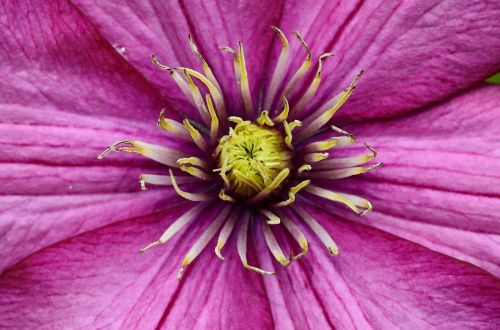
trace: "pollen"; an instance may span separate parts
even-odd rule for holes
[[[273,128],[260,126],[246,121],[242,121],[233,128],[231,128],[228,135],[223,136],[220,140],[219,146],[221,151],[218,161],[221,177],[225,178],[228,192],[233,196],[244,199],[250,199],[271,185],[281,171],[291,166],[291,150],[286,146],[284,138],[280,132]]]

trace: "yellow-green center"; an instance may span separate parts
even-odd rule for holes
[[[218,160],[218,164],[221,170],[221,176],[225,182],[227,189],[231,192],[233,196],[245,199],[252,198],[271,184],[278,174],[284,169],[290,167],[291,163],[291,153],[285,144],[284,139],[280,132],[274,129],[253,124],[248,121],[242,121],[236,125],[236,127],[230,129],[229,134],[221,138],[219,144],[220,154]]]

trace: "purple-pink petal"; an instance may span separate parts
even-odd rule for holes
[[[493,74],[500,70],[500,19],[500,8],[497,1],[424,1],[420,0],[406,1],[393,0],[389,1],[351,1],[347,2],[329,1],[288,1],[285,6],[280,26],[285,32],[300,31],[315,53],[332,52],[337,55],[325,64],[322,84],[319,89],[317,98],[324,102],[346,87],[357,72],[362,69],[366,71],[353,95],[336,117],[352,120],[386,117],[411,111],[456,93]],[[304,58],[297,56],[293,66],[298,67]]]

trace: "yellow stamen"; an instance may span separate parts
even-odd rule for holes
[[[216,86],[219,91],[221,91],[220,85],[219,84],[213,72],[208,64],[204,58],[198,50],[197,46],[193,43],[192,37],[189,33],[188,38],[190,47],[193,52],[199,59],[202,65],[203,70],[207,78]]]
[[[189,200],[194,201],[205,201],[210,200],[215,198],[215,194],[203,193],[191,193],[182,191],[179,187],[176,181],[172,171],[173,170],[169,169],[169,173],[172,184],[176,192],[182,197]]]
[[[312,166],[308,164],[303,164],[305,165],[301,165],[298,169],[297,172],[299,176],[304,172],[306,171],[310,171],[312,168]]]
[[[284,109],[283,110],[278,116],[273,119],[273,122],[278,123],[280,123],[284,121],[288,118],[289,110],[289,103],[286,97],[284,96],[283,95],[282,100],[284,105]]]
[[[311,180],[304,180],[297,185],[291,188],[288,194],[289,198],[281,202],[277,203],[272,206],[276,207],[282,207],[287,206],[291,204],[295,201],[295,197],[297,193],[311,183]]]
[[[302,110],[311,100],[314,96],[318,88],[321,81],[321,76],[322,68],[324,60],[328,57],[332,57],[334,55],[331,53],[324,53],[319,58],[318,68],[315,76],[309,87],[306,92],[299,101],[296,106],[294,110],[294,115],[298,115]]]
[[[259,208],[258,210],[268,219],[267,223],[271,225],[281,224],[280,223],[280,219],[277,215],[272,212],[268,210],[263,208]]]
[[[285,120],[283,123],[286,135],[285,140],[286,145],[291,149],[293,149],[292,141],[293,137],[292,132],[296,127],[299,127],[303,124],[299,121],[297,120],[292,121],[294,122],[289,123]]]
[[[198,168],[184,165],[182,165],[179,169],[189,174],[202,180],[208,181],[212,181],[213,179],[210,175],[203,171]]]
[[[277,32],[282,42],[282,47],[274,73],[273,73],[264,104],[264,109],[270,109],[275,96],[278,89],[283,79],[284,75],[286,71],[286,65],[288,60],[289,54],[289,44],[287,38],[279,28],[272,26],[271,28],[276,32]]]
[[[305,60],[286,86],[284,90],[283,95],[288,97],[293,91],[301,79],[302,79],[309,69],[312,63],[312,54],[309,48],[301,36],[298,32],[294,32],[294,34],[301,44],[304,49],[306,50],[307,56]]]
[[[210,140],[213,145],[217,142],[217,137],[219,125],[219,121],[214,108],[213,105],[212,100],[209,94],[206,94],[206,100],[209,112],[211,118],[210,133]]]
[[[194,102],[201,116],[205,122],[206,123],[210,122],[210,120],[208,112],[202,96],[200,91],[196,85],[194,83],[191,77],[187,72],[187,70],[183,70],[184,76],[190,88]]]
[[[181,158],[177,160],[177,164],[182,165],[191,165],[200,167],[205,169],[209,169],[209,165],[204,161],[201,159],[197,157],[187,157],[185,158]]]
[[[260,126],[263,126],[264,124],[271,127],[274,126],[274,122],[269,118],[268,111],[266,110],[264,111],[262,111],[261,115],[258,117],[257,122]]]
[[[242,94],[243,101],[248,118],[252,118],[253,111],[253,107],[251,95],[249,86],[248,75],[246,67],[246,63],[243,48],[242,42],[239,42],[238,54],[240,71],[241,94]]]
[[[165,108],[160,111],[160,115],[159,118],[157,122],[157,126],[161,129],[176,136],[185,140],[191,140],[191,138],[189,134],[183,125],[176,121],[164,117]]]
[[[318,162],[323,160],[327,158],[330,155],[327,153],[309,153],[304,156],[304,160],[309,163]]]
[[[195,144],[203,151],[208,153],[209,149],[207,144],[204,139],[196,128],[193,127],[189,121],[189,120],[185,119],[184,118],[183,123],[186,128],[191,136]]]

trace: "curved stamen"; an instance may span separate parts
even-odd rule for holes
[[[309,87],[306,92],[299,101],[293,110],[296,117],[302,110],[306,106],[307,106],[314,96],[315,95],[321,81],[321,75],[323,63],[326,58],[335,56],[331,53],[324,53],[319,58],[318,68],[315,76]]]
[[[319,171],[315,171],[305,174],[306,177],[315,178],[324,178],[326,177],[330,179],[341,179],[365,173],[374,169],[378,168],[384,164],[382,163],[378,163],[373,165],[365,167],[354,167],[343,169],[339,169]]]
[[[248,265],[247,254],[247,241],[248,231],[249,219],[250,215],[248,213],[244,215],[238,236],[237,243],[237,250],[244,268],[254,271],[260,274],[267,275],[275,275],[275,272],[269,271],[264,270],[254,266]]]
[[[170,177],[165,175],[143,174],[142,173],[139,177],[140,187],[141,185],[141,190],[145,191],[147,188],[146,184],[159,185],[164,185],[168,186],[172,185],[172,183]],[[196,182],[196,179],[189,177],[178,177],[177,179],[179,183],[191,183]]]
[[[276,225],[280,223],[280,219],[277,215],[270,211],[264,208],[258,208],[258,211],[264,215],[268,220],[267,221],[268,224],[272,225]]]
[[[322,197],[329,200],[342,203],[346,205],[358,215],[362,215],[366,214],[370,212],[372,208],[371,204],[365,199],[353,195],[331,191],[314,185],[309,185],[304,190],[314,195]],[[366,208],[363,211],[358,208],[358,206]]]
[[[203,233],[200,237],[191,248],[188,252],[183,260],[181,267],[177,275],[178,279],[181,279],[182,276],[186,267],[193,262],[196,257],[202,252],[215,235],[217,231],[226,219],[231,209],[232,208],[228,206],[223,208],[216,218]]]
[[[191,34],[189,34],[188,37],[190,47],[193,52],[199,59],[202,65],[203,70],[206,76],[217,88],[221,93],[222,95],[222,90],[213,72],[205,59],[198,50],[197,46],[194,43]]]
[[[298,227],[284,212],[280,212],[279,214],[282,220],[282,222],[285,227],[292,236],[296,241],[298,243],[302,250],[299,254],[293,256],[293,259],[297,260],[307,254],[308,250],[308,242],[305,236],[301,230]]]
[[[289,103],[286,97],[282,95],[282,99],[284,107],[282,112],[272,120],[272,121],[276,123],[280,123],[284,121],[288,118],[290,108],[289,107]]]
[[[329,153],[321,153],[317,152],[315,153],[311,153],[307,154],[304,156],[304,160],[309,163],[318,162],[319,162],[329,157]]]
[[[216,114],[210,95],[207,92],[206,96],[206,100],[209,112],[211,118],[210,133],[210,138],[211,144],[215,144],[217,142],[217,138],[219,125],[219,120]]]
[[[355,156],[342,158],[335,158],[326,160],[315,166],[315,169],[330,169],[347,168],[363,164],[368,162],[373,159],[377,156],[377,152],[375,150],[365,143],[365,147],[371,151],[371,154]]]
[[[190,165],[199,167],[205,169],[209,169],[209,167],[208,163],[201,159],[197,157],[187,157],[185,158],[181,158],[177,160],[177,164],[182,165]]]
[[[268,196],[276,189],[277,189],[290,173],[290,169],[286,168],[285,168],[278,174],[268,186],[261,190],[260,191],[256,196],[249,200],[249,203],[252,204],[257,202],[260,201]]]
[[[294,122],[289,123],[285,120],[284,122],[283,120],[283,124],[286,136],[285,138],[285,142],[287,146],[291,149],[293,149],[292,141],[293,137],[292,132],[296,127],[299,127],[303,124],[299,121],[297,120],[292,121]]]
[[[310,171],[312,168],[312,166],[308,164],[304,164],[299,167],[297,171],[299,177],[300,176],[301,176],[303,172],[308,171]]]
[[[219,194],[219,198],[223,201],[229,202],[233,203],[237,201],[232,197],[226,194],[225,190],[226,189],[222,188]]]
[[[289,198],[281,202],[277,203],[272,206],[276,207],[282,207],[287,206],[291,204],[295,201],[295,197],[297,193],[311,183],[311,180],[304,180],[297,185],[291,188],[288,194]]]
[[[289,54],[289,44],[287,38],[279,28],[272,26],[271,28],[276,32],[277,32],[282,42],[282,48],[275,68],[267,94],[265,99],[264,106],[265,109],[270,109],[271,107],[277,91],[283,79],[286,72],[287,65]]]
[[[193,127],[189,120],[185,119],[184,118],[183,123],[192,138],[194,142],[200,149],[206,153],[209,153],[209,148],[206,142],[197,129]]]
[[[145,247],[138,250],[142,253],[153,247],[166,243],[168,240],[180,230],[193,221],[195,217],[199,215],[201,211],[206,205],[206,203],[200,203],[192,208],[187,212],[180,217],[170,225],[157,241],[151,243]]]
[[[222,248],[223,248],[231,234],[234,229],[236,222],[238,218],[237,216],[239,212],[239,208],[234,208],[232,212],[228,218],[219,234],[217,244],[215,248],[215,254],[222,260],[224,260],[224,258],[221,253],[220,254]]]
[[[157,126],[161,129],[176,136],[185,140],[187,140],[191,141],[191,137],[183,125],[176,121],[164,117],[165,109],[162,109],[160,112],[159,118],[157,122]]]
[[[319,223],[319,222],[310,215],[304,211],[301,207],[295,206],[291,206],[295,211],[302,219],[312,230],[314,232],[327,248],[329,252],[332,256],[336,256],[338,253],[338,247],[329,234]]]
[[[257,123],[261,126],[265,125],[264,124],[271,127],[274,126],[274,123],[270,118],[267,110],[263,110],[261,114],[257,119]]]
[[[205,106],[204,100],[199,89],[198,88],[194,83],[191,77],[187,72],[187,70],[183,70],[183,73],[186,80],[191,91],[193,99],[200,115],[203,119],[205,123],[209,123],[211,121],[210,120],[206,105]]]
[[[193,193],[185,192],[180,189],[178,185],[171,169],[169,169],[170,178],[173,186],[176,192],[182,197],[188,200],[195,201],[205,201],[213,199],[217,196],[216,195],[209,193]]]
[[[198,168],[184,165],[181,165],[179,169],[193,176],[202,180],[209,181],[213,181],[213,179],[209,174]]]
[[[176,160],[185,156],[185,154],[167,147],[160,146],[152,144],[136,141],[120,141],[113,144],[105,150],[96,158],[100,160],[107,156],[111,151],[118,152],[129,152],[138,153],[146,157],[156,161],[163,164],[174,167],[178,167]],[[129,145],[133,147],[121,147],[125,145]]]
[[[303,129],[299,132],[298,137],[301,139],[311,136],[317,130],[325,125],[331,119],[338,109],[342,106],[352,93],[355,87],[357,82],[363,73],[365,71],[360,71],[353,80],[348,88],[343,91],[337,95],[334,99],[336,101],[333,106],[323,113],[318,117],[305,125]]]
[[[285,256],[280,246],[276,237],[272,231],[272,230],[268,224],[268,223],[264,222],[263,224],[262,222],[264,238],[269,249],[277,261],[281,264],[286,267],[287,266],[291,263],[292,259],[291,257],[289,258],[285,257]]]
[[[168,72],[182,92],[186,98],[188,100],[195,105],[196,104],[192,96],[190,88],[186,82],[183,79],[174,69],[167,66],[163,65],[160,63],[155,55],[151,55],[151,60],[153,64],[157,66],[163,70]]]
[[[241,93],[246,112],[248,118],[252,118],[253,112],[253,107],[250,89],[249,86],[248,75],[246,67],[246,63],[243,48],[242,42],[239,42],[238,54],[239,62],[240,73]]]
[[[322,141],[314,142],[309,144],[304,148],[304,152],[308,153],[326,151],[334,147],[339,143],[339,139],[337,138],[332,138],[326,141]]]
[[[305,60],[298,70],[296,72],[284,89],[283,96],[289,97],[297,85],[307,72],[312,64],[312,54],[309,48],[302,37],[298,32],[294,32],[294,34],[299,41],[302,46],[306,51],[307,55]]]

